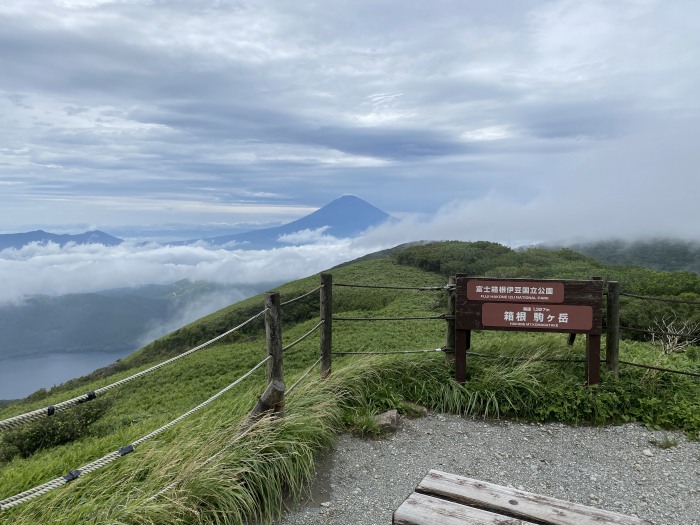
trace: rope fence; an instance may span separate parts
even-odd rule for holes
[[[467,355],[484,358],[514,360],[524,361],[541,362],[577,363],[584,363],[587,361],[583,359],[546,358],[528,357],[516,356],[498,355],[482,354],[474,352],[467,352]],[[671,373],[693,377],[700,377],[700,373],[689,372],[659,367],[620,360],[619,363],[631,366],[653,370]],[[605,362],[603,359],[601,362]]]
[[[671,369],[658,367],[620,360],[619,362],[626,365],[631,366],[653,370],[671,373],[693,377],[697,377],[700,378],[700,373],[689,372],[685,371]]]
[[[227,444],[223,448],[196,467],[197,470],[205,467],[223,454],[229,449],[236,444],[236,442],[249,433],[249,432],[252,427],[248,427],[237,432],[232,440]],[[155,500],[178,485],[183,480],[178,480],[169,484],[145,500],[145,504]]]
[[[419,316],[397,317],[338,317],[334,316],[333,319],[335,321],[397,321],[420,320],[444,320],[449,318],[449,316],[445,314],[434,316]]]
[[[273,362],[268,368],[268,377],[270,384],[251,413],[251,417],[273,407],[266,404],[274,399],[275,369],[283,351],[292,348],[315,332],[323,324],[322,320],[308,332],[284,348],[281,348],[281,328],[278,324],[271,332],[275,332],[274,338],[280,345],[272,345],[268,334],[268,355],[249,371],[209,398],[184,414],[135,441],[92,462],[70,471],[64,475],[0,501],[0,511],[9,509],[43,495],[80,477],[95,471],[132,452],[139,446],[161,434],[191,415],[207,406],[244,380],[266,363]],[[94,399],[104,392],[150,373],[187,356],[218,341],[252,322],[261,316],[270,313],[270,308],[275,308],[275,315],[270,317],[266,316],[266,326],[274,320],[279,321],[279,294],[267,294],[278,297],[273,302],[267,303],[263,310],[239,325],[190,350],[147,369],[78,397],[58,404],[0,421],[0,430],[14,428],[24,423],[52,415],[58,411]],[[284,303],[289,305],[319,291],[323,285]],[[321,360],[320,357],[309,370],[298,379],[289,392],[305,378]],[[223,450],[203,463],[203,467],[223,452]],[[174,484],[162,490],[159,494],[171,488]]]
[[[230,448],[241,438],[247,434],[252,427],[247,427],[238,431],[233,439],[219,451],[200,464],[197,468],[203,468],[226,452]],[[294,389],[307,377],[320,362],[322,358],[318,358],[295,382],[294,384],[287,389],[285,393],[287,396],[291,394]],[[176,487],[180,481],[175,481],[148,498],[146,502],[152,501]]]
[[[694,300],[675,299],[671,298],[665,298],[641,295],[623,292],[620,292],[618,295],[633,298],[643,300],[648,300],[652,301],[674,303],[696,305],[700,305],[700,301]]]
[[[466,355],[483,358],[511,360],[537,362],[547,362],[570,363],[586,363],[585,359],[550,358],[536,357],[513,356],[503,355],[482,354],[480,353],[468,351]]]
[[[644,329],[625,326],[620,326],[620,329],[625,330],[653,335],[658,335],[676,337],[683,337],[691,339],[695,338],[700,336],[700,334],[696,333],[678,333],[653,330]]]
[[[220,450],[195,468],[204,467],[219,457],[249,431],[256,417],[274,410],[282,417],[285,397],[291,395],[320,363],[321,379],[330,374],[331,355],[340,356],[423,354],[442,352],[447,358],[455,353],[457,346],[454,341],[455,311],[454,307],[456,286],[453,277],[446,286],[397,286],[361,284],[333,283],[329,274],[322,274],[322,285],[289,300],[280,303],[278,292],[268,293],[264,309],[239,325],[185,352],[142,371],[78,397],[41,409],[0,421],[0,431],[15,428],[25,423],[46,417],[75,405],[87,402],[112,389],[157,370],[208,346],[238,330],[264,315],[267,344],[267,356],[247,372],[208,399],[168,423],[123,447],[52,480],[0,501],[0,511],[10,509],[101,468],[134,451],[137,447],[158,436],[219,398],[267,363],[268,386],[249,415],[248,420]],[[332,321],[398,321],[418,321],[435,320],[447,321],[447,344],[440,348],[410,350],[362,351],[331,351]],[[448,313],[426,316],[349,317],[332,315],[332,290],[335,286],[369,289],[424,291],[449,291]],[[291,305],[320,291],[320,320],[306,333],[285,346],[282,345],[281,307]],[[282,355],[320,330],[320,357],[294,381],[291,387],[285,388],[282,366]],[[462,339],[462,350],[468,356],[491,359],[537,362],[597,364],[600,356],[600,344],[592,361],[590,356],[586,359],[497,355],[469,351],[469,342]],[[700,378],[700,373],[670,369],[619,360],[615,361],[625,365]],[[651,297],[619,292],[619,286],[616,294],[632,298],[677,303],[696,304],[700,302],[666,298]],[[693,337],[687,334],[658,331],[620,326],[618,318],[615,324],[619,329],[658,335]],[[175,487],[184,477],[168,485],[146,500],[150,501]]]
[[[291,393],[313,370],[321,361],[322,357],[319,357],[290,387],[286,390],[286,395],[290,395]]]
[[[333,352],[333,355],[381,355],[404,354],[410,354],[442,352],[445,350],[442,348],[437,348],[435,349],[411,350],[383,351],[374,351],[352,352]]]
[[[319,329],[322,325],[324,321],[319,321],[313,328],[296,340],[281,349],[284,352],[290,349],[307,338]]]
[[[240,329],[266,313],[266,309],[262,311],[237,326],[185,352],[142,371],[128,377],[69,400],[0,421],[0,431],[16,428],[26,423],[38,420],[53,415],[58,412],[79,404],[87,402],[97,398],[100,395],[112,389],[144,376],[198,351],[206,347]]]
[[[379,289],[403,290],[424,291],[441,291],[449,289],[451,287],[448,285],[437,286],[419,287],[399,286],[377,285],[366,285],[356,284],[338,283],[334,283],[333,286],[336,287],[345,287],[358,288]]]
[[[320,286],[304,294],[293,299],[291,299],[281,303],[280,306],[286,306],[296,302],[318,291],[323,287],[321,286]]]
[[[136,447],[159,435],[191,415],[205,407],[243,381],[264,364],[272,358],[268,356],[249,371],[203,402],[177,418],[128,445],[108,454],[97,460],[70,471],[65,475],[6,499],[0,500],[0,511],[6,510],[36,498],[48,492],[80,477],[95,471],[134,451]]]

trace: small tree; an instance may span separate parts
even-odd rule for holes
[[[674,312],[672,315],[666,315],[660,320],[654,320],[649,332],[652,332],[652,343],[656,344],[658,342],[661,346],[664,353],[669,354],[679,352],[684,352],[687,347],[697,344],[700,340],[700,323],[680,319]]]

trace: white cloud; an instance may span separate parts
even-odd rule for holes
[[[500,140],[513,137],[513,135],[508,126],[490,126],[488,127],[480,128],[468,131],[466,131],[459,136],[468,141],[474,140],[475,141],[485,141]]]
[[[700,183],[693,159],[696,153],[691,123],[678,127],[657,126],[659,119],[641,124],[631,135],[597,145],[594,156],[588,150],[563,158],[552,158],[547,172],[531,179],[515,174],[508,177],[502,187],[472,199],[454,200],[443,206],[436,214],[407,216],[397,223],[386,225],[369,232],[364,240],[381,244],[395,244],[420,240],[485,240],[517,245],[551,241],[569,241],[584,239],[665,237],[699,240],[697,199]],[[523,198],[521,191],[529,185],[532,191],[528,198]]]
[[[58,295],[125,287],[135,287],[148,284],[167,284],[183,279],[231,284],[252,284],[275,281],[285,282],[309,275],[365,254],[368,248],[356,245],[348,240],[334,240],[333,244],[294,246],[264,251],[253,251],[214,249],[203,246],[164,246],[154,245],[140,246],[127,243],[114,247],[106,247],[99,245],[68,245],[62,248],[54,244],[43,246],[32,244],[19,250],[7,249],[0,252],[0,273],[3,277],[3,285],[0,289],[0,303],[15,302],[28,295],[41,294]]]
[[[149,343],[196,320],[206,316],[220,309],[247,298],[242,291],[234,289],[229,289],[225,291],[212,292],[187,303],[181,306],[172,317],[163,322],[154,322],[145,333],[139,337],[138,346],[144,346]]]
[[[333,236],[325,235],[325,232],[331,227],[327,226],[314,229],[306,229],[291,233],[282,235],[278,237],[277,241],[287,244],[301,245],[310,244],[317,244],[321,242],[338,242]]]

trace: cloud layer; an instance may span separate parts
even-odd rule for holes
[[[365,254],[370,248],[358,245],[348,240],[337,240],[330,238],[330,243],[286,247],[265,251],[251,251],[215,249],[204,246],[170,246],[123,244],[116,247],[107,247],[100,245],[71,245],[61,248],[56,245],[40,246],[33,244],[20,250],[8,249],[0,251],[0,273],[5,283],[0,291],[0,303],[21,301],[23,297],[36,294],[62,295],[72,293],[94,292],[107,289],[126,287],[136,287],[148,284],[169,284],[182,279],[237,285],[284,282],[304,277]],[[229,304],[243,298],[237,297],[230,300]]]
[[[700,49],[700,4],[692,0],[550,1],[439,2],[337,1],[330,6],[312,0],[259,2],[228,0],[207,3],[142,0],[11,0],[0,4],[0,68],[0,195],[3,199],[1,229],[9,233],[25,226],[91,225],[103,229],[135,225],[280,222],[299,218],[343,193],[355,193],[394,215],[433,212],[476,223],[497,237],[513,231],[510,216],[531,228],[520,235],[541,239],[556,229],[566,236],[590,215],[607,214],[606,223],[622,232],[685,230],[700,217],[689,197],[699,189],[696,172],[700,154],[691,142],[699,125]]]

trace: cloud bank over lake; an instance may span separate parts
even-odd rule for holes
[[[16,301],[27,295],[41,294],[58,295],[82,292],[94,292],[107,289],[140,286],[148,284],[167,284],[183,279],[230,284],[252,284],[264,282],[285,282],[306,276],[363,255],[370,249],[350,241],[327,238],[324,243],[285,247],[264,251],[214,249],[203,245],[187,246],[136,245],[128,242],[116,247],[107,247],[100,245],[71,245],[61,248],[55,245],[42,246],[30,245],[20,250],[9,249],[0,252],[0,273],[5,283],[0,291],[0,303]]]

